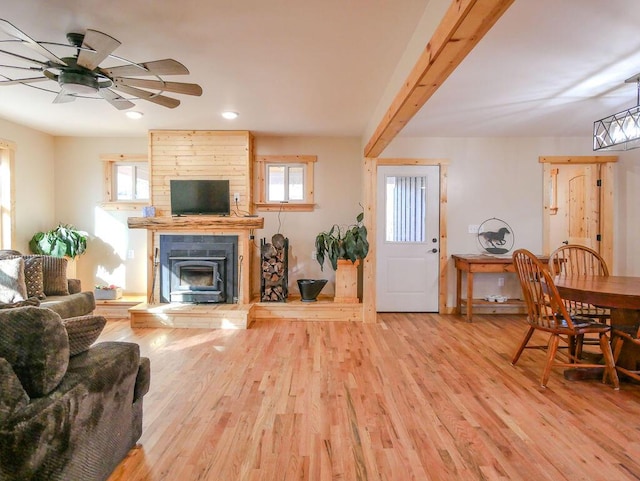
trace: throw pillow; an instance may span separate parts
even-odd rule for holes
[[[0,310],[0,329],[3,333],[0,337],[0,356],[8,361],[27,394],[32,398],[45,396],[57,387],[66,372],[69,361],[69,343],[67,333],[58,314],[46,308],[28,306],[7,310]]]
[[[41,256],[30,256],[32,255],[22,256],[7,255],[1,258],[10,259],[18,257],[22,257],[25,262],[24,270],[27,295],[28,298],[35,297],[41,299],[45,299],[43,273],[43,260]]]
[[[40,299],[35,297],[31,297],[23,301],[19,301],[12,303],[0,303],[0,309],[9,309],[19,307],[29,306],[33,306],[38,307],[40,304]]]
[[[96,341],[106,324],[106,320],[103,316],[87,315],[62,320],[63,324],[66,329],[69,341],[70,357],[86,351]]]
[[[44,292],[45,296],[64,295],[69,295],[67,276],[67,259],[45,255],[41,256],[42,259]]]
[[[27,294],[28,298],[35,297],[39,299],[44,299],[46,296],[44,292],[43,261],[41,257],[35,256],[24,256],[25,262],[25,281],[27,289]]]
[[[21,258],[14,258],[12,259],[0,259],[0,302],[7,303],[22,301],[27,298],[24,269],[24,260]]]

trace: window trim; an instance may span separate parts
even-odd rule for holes
[[[114,191],[115,180],[114,178],[115,166],[119,164],[125,165],[146,162],[150,171],[150,167],[147,154],[102,154],[99,159],[103,162],[104,180],[104,199],[100,206],[106,210],[142,210],[143,207],[150,205],[151,199],[122,201],[118,200],[114,200]],[[151,179],[149,181],[151,185]]]
[[[2,183],[0,190],[0,249],[12,249],[15,244],[15,171],[14,167],[15,161],[15,152],[17,147],[15,143],[11,141],[0,139],[0,173],[1,171],[0,180]]]
[[[257,165],[257,200],[255,203],[256,209],[262,211],[313,211],[315,207],[314,198],[314,165],[317,161],[317,156],[313,155],[264,155],[262,156],[256,156],[255,160]],[[304,201],[269,202],[267,199],[267,167],[271,165],[281,165],[284,164],[296,164],[303,165],[305,170],[304,181]]]

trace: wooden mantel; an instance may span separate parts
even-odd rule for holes
[[[170,217],[165,216],[163,217],[128,217],[128,228],[133,229],[164,230],[205,230],[209,229],[220,230],[241,230],[262,229],[264,226],[264,217],[247,217],[199,216],[192,216]]]

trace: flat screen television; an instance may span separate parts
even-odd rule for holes
[[[173,216],[188,215],[224,215],[228,216],[230,213],[230,193],[228,180],[170,180],[171,213]]]

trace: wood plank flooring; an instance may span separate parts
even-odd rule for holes
[[[553,370],[547,389],[538,387],[545,353],[527,349],[515,368],[508,363],[526,328],[522,316],[474,316],[474,323],[466,323],[461,317],[426,314],[382,314],[380,323],[257,321],[249,330],[131,329],[126,321],[110,321],[100,339],[139,342],[142,353],[152,359],[151,389],[144,401],[144,428],[139,448],[134,448],[108,481],[206,480],[210,481],[335,480],[347,481],[470,480],[574,481],[579,480],[640,480],[640,385],[623,383],[619,392],[597,381],[566,381],[560,369]]]

